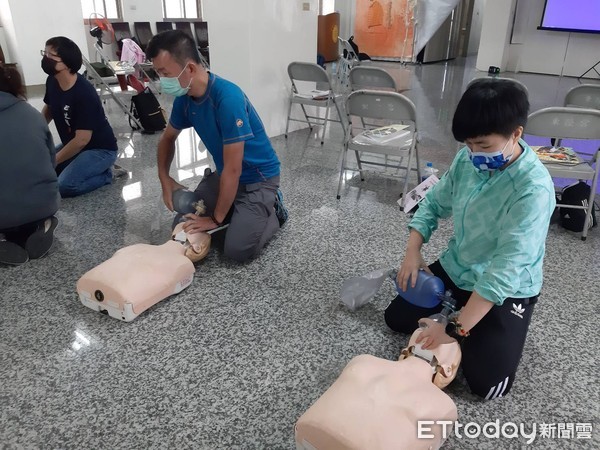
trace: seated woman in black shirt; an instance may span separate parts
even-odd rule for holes
[[[42,68],[49,76],[46,82],[45,105],[42,112],[48,122],[54,121],[62,143],[57,148],[56,158],[59,189],[62,197],[72,197],[87,193],[112,182],[112,168],[117,156],[117,142],[112,129],[106,117],[99,97],[94,87],[81,75],[77,73],[82,64],[82,54],[77,45],[67,37],[53,37],[47,41],[43,52]]]

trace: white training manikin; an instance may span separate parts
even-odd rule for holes
[[[180,292],[191,284],[194,278],[195,268],[193,263],[203,259],[210,249],[211,237],[209,233],[199,233],[188,235],[182,231],[183,224],[179,223],[173,231],[173,239],[161,245],[137,244],[118,250],[111,258],[84,274],[77,283],[77,290],[80,300],[85,306],[124,321],[131,321],[144,311],[167,297]]]
[[[454,379],[461,357],[460,347],[456,341],[441,345],[431,351],[422,350],[415,342],[422,329],[417,329],[412,335],[407,348],[402,351],[399,361],[391,361],[368,355],[361,355],[352,359],[335,382],[298,420],[295,430],[297,450],[401,450],[438,449],[443,443],[441,426],[428,425],[427,434],[433,434],[433,438],[418,439],[418,421],[455,421],[458,417],[456,406],[449,396],[440,390]]]

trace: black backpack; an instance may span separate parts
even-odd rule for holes
[[[131,112],[135,118],[139,121],[145,133],[152,133],[163,130],[166,126],[166,121],[164,113],[155,95],[147,88],[142,92],[137,94],[132,97]],[[140,129],[133,123],[130,118],[130,126],[134,129]]]
[[[558,204],[561,205],[560,212],[560,225],[569,230],[576,232],[582,232],[584,226],[586,215],[586,211],[582,209],[575,209],[562,207],[562,205],[572,205],[587,206],[591,192],[591,187],[586,183],[581,181],[576,184],[564,188]],[[597,225],[596,212],[595,203],[592,207],[592,215],[589,226],[591,228]]]
[[[361,53],[358,46],[354,41],[354,36],[351,36],[348,41],[359,61],[367,60],[371,60],[370,56],[365,53]]]

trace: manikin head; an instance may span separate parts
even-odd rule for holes
[[[407,358],[420,358],[425,360],[431,364],[432,370],[432,381],[438,388],[442,389],[452,382],[456,376],[457,370],[461,360],[461,352],[459,344],[455,341],[448,344],[442,344],[432,350],[422,350],[420,344],[416,344],[416,340],[422,331],[419,327],[412,335],[406,348],[402,350],[399,360]]]

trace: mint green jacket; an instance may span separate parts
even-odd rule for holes
[[[454,234],[439,259],[442,266],[454,283],[461,289],[475,291],[484,298],[500,306],[507,297],[526,298],[539,294],[542,284],[542,270],[546,239],[550,218],[555,207],[555,197],[553,183],[549,173],[529,146],[521,139],[522,154],[504,170],[493,173],[481,172],[471,164],[466,146],[457,154],[449,170],[426,195],[408,226],[423,235],[424,242],[428,242],[432,233],[437,229],[439,219],[453,216]]]

